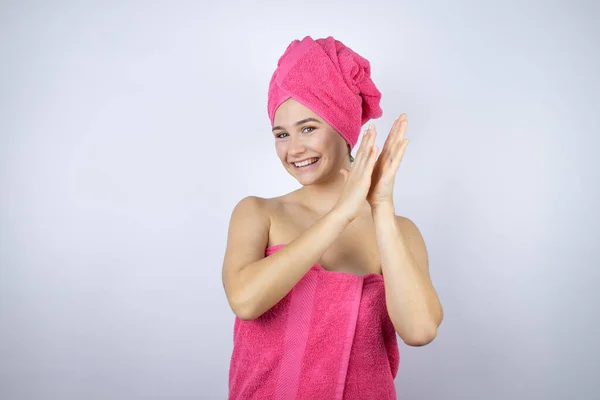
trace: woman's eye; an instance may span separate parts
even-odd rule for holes
[[[289,135],[286,133],[280,133],[276,135],[276,138],[281,138],[286,137],[283,135]]]
[[[303,132],[308,133],[312,132],[312,130],[316,129],[313,127],[305,127],[304,129],[303,127]],[[309,132],[305,132],[306,129],[310,129],[310,130]]]

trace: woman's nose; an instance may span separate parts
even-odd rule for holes
[[[301,138],[296,135],[292,135],[291,138],[289,150],[289,153],[293,155],[296,154],[301,154],[305,151],[305,147],[303,143]]]

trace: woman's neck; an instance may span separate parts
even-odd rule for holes
[[[304,186],[296,192],[298,200],[311,209],[312,209],[320,215],[323,215],[330,211],[336,204],[345,185],[345,180],[342,174],[340,172],[339,175],[334,177],[328,181]]]

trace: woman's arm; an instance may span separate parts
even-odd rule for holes
[[[234,313],[243,320],[251,320],[257,318],[281,300],[298,282],[319,259],[322,255],[347,226],[349,222],[347,217],[335,207],[299,236],[269,257],[265,257],[265,252],[268,242],[270,219],[264,204],[264,200],[256,197],[246,197],[236,205],[231,218],[228,236],[228,242],[223,265],[223,283],[229,303]]]
[[[373,182],[367,199],[370,205],[375,227],[377,244],[384,278],[387,311],[396,331],[405,343],[414,346],[425,345],[434,339],[443,316],[442,308],[435,290],[430,279],[426,247],[419,230],[409,219],[396,216],[393,204],[393,187],[398,169],[409,141],[404,137],[407,124],[407,116],[403,113],[394,123],[374,168]]]
[[[413,222],[406,218],[396,216],[392,204],[384,204],[372,210],[385,285],[386,303],[389,315],[398,334],[406,344],[413,346],[421,346],[430,343],[437,334],[437,329],[443,319],[443,311],[439,299],[430,279],[427,253],[424,241],[419,231]]]

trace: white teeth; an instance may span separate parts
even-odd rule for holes
[[[319,158],[315,158],[307,160],[306,160],[299,163],[295,163],[293,164],[297,167],[301,167],[309,165],[314,163],[319,160],[317,159]]]

